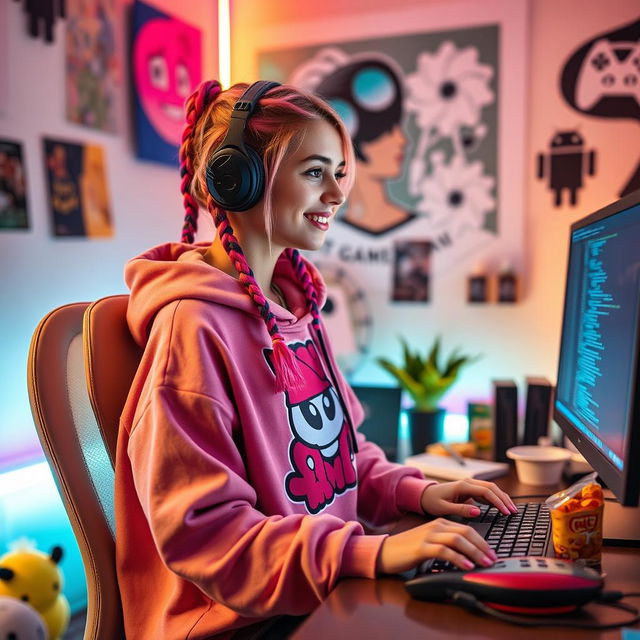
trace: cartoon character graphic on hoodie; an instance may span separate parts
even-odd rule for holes
[[[351,447],[349,426],[336,390],[326,375],[314,344],[310,339],[304,343],[291,344],[306,383],[300,390],[287,390],[285,394],[289,423],[293,436],[289,449],[289,456],[293,471],[285,477],[285,486],[288,497],[295,502],[303,502],[310,513],[316,514],[332,503],[335,497],[356,486],[357,480],[354,455]]]

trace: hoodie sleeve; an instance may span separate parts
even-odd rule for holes
[[[161,557],[171,570],[194,583],[211,598],[247,616],[308,613],[324,599],[341,576],[374,577],[376,558],[384,537],[364,535],[362,525],[329,515],[310,516],[306,515],[266,516],[256,508],[256,493],[247,479],[241,453],[233,437],[234,416],[225,405],[206,395],[159,385],[151,393],[145,408],[131,431],[128,448],[137,493]]]

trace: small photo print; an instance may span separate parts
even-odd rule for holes
[[[486,303],[488,300],[488,281],[486,275],[474,275],[469,277],[468,282],[468,302],[473,303]]]
[[[431,256],[433,245],[430,240],[422,240],[418,241],[397,241],[395,244],[392,301],[428,302],[430,297]]]
[[[25,171],[22,152],[22,144],[0,138],[0,229],[29,229],[27,205]]]
[[[103,150],[99,145],[81,144],[46,138],[44,142],[45,165],[48,181],[49,201],[54,236],[111,237],[113,232]]]

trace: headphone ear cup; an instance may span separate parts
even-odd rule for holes
[[[230,146],[224,147],[215,152],[207,168],[206,177],[208,190],[217,206],[230,211],[245,211],[257,204],[263,195],[265,178],[263,164],[258,154],[249,145],[245,145],[243,150]]]

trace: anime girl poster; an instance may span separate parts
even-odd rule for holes
[[[184,122],[184,102],[202,80],[201,31],[143,2],[137,1],[133,4],[132,31],[132,71],[136,144],[138,157],[170,165],[177,166],[180,141]]]
[[[66,69],[66,106],[67,120],[108,132],[117,132],[116,114],[117,104],[120,88],[120,65],[117,54],[115,19],[115,0],[67,0],[67,17],[65,41]]]
[[[82,144],[53,139],[45,138],[43,142],[49,193],[49,202],[54,236],[72,236],[109,237],[113,235],[109,197],[107,186],[103,148],[97,145]]]
[[[316,45],[264,50],[258,56],[260,77],[289,82],[320,94],[335,108],[350,130],[357,161],[355,185],[328,234],[323,254],[351,264],[360,280],[370,282],[373,289],[386,289],[390,301],[406,295],[394,290],[398,240],[408,238],[430,248],[429,275],[453,274],[475,255],[520,253],[522,246],[522,212],[502,211],[500,195],[504,188],[501,183],[499,148],[500,108],[505,103],[501,94],[503,22],[484,19],[474,26],[457,27],[365,39],[352,39]],[[515,58],[505,62],[510,75],[520,62]],[[425,302],[431,297],[427,286],[416,299]],[[511,113],[518,114],[520,97],[508,96],[516,106]],[[510,37],[517,27],[508,27]]]
[[[0,139],[0,229],[29,229],[25,172],[22,151],[22,145],[18,142]]]

